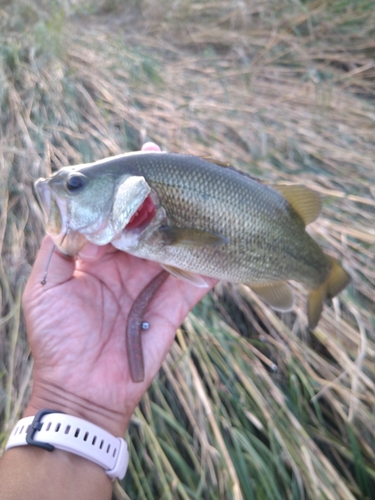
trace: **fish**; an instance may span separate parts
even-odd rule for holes
[[[155,152],[138,152],[124,154],[85,164],[64,167],[47,179],[39,179],[35,184],[36,192],[45,215],[47,231],[61,251],[70,255],[76,255],[87,240],[100,246],[109,243],[116,248],[138,257],[158,262],[169,274],[199,286],[207,286],[204,276],[228,282],[246,284],[276,311],[290,311],[294,305],[294,296],[288,281],[301,282],[309,291],[307,313],[309,330],[317,326],[325,301],[334,297],[348,285],[350,276],[337,260],[325,253],[315,240],[307,233],[306,226],[317,218],[321,210],[322,202],[319,194],[302,185],[268,184],[215,159],[175,153]]]

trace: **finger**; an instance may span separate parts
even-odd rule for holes
[[[114,251],[115,250],[113,246],[108,244],[109,245],[99,246],[94,244],[88,241],[82,248],[77,256],[84,262],[94,262],[100,259],[104,255],[110,251]]]
[[[155,300],[151,303],[147,314],[152,320],[152,316],[156,313],[156,318],[167,316],[169,321],[175,329],[179,327],[187,315],[200,300],[217,284],[218,280],[211,278],[205,277],[209,288],[200,288],[181,280],[171,277],[167,281],[161,288]]]
[[[205,277],[209,288],[200,288],[170,276],[161,287],[145,312],[144,317],[145,321],[149,322],[150,329],[146,333],[141,334],[144,353],[144,364],[146,371],[146,379],[154,377],[166,355],[174,339],[176,330],[181,324],[188,313],[217,282],[217,280]]]
[[[156,144],[152,142],[147,142],[142,146],[141,150],[144,151],[161,151],[161,148]]]
[[[206,287],[196,286],[193,284],[172,276],[163,287],[162,293],[160,295],[162,300],[176,305],[172,307],[172,308],[176,314],[179,307],[184,309],[183,319],[189,311],[218,283],[218,279],[202,276],[202,277],[206,283]]]
[[[213,289],[215,285],[220,281],[214,278],[203,277],[207,284],[207,287],[201,288],[195,286],[185,282],[181,282],[181,295],[184,299],[185,306],[188,312],[194,308],[198,303],[209,291]]]
[[[27,287],[32,287],[45,281],[44,288],[48,289],[67,281],[72,277],[75,269],[75,259],[62,255],[55,250],[55,246],[51,238],[48,236],[43,240],[35,261],[28,283]]]

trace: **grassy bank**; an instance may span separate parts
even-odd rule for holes
[[[165,150],[215,156],[266,180],[302,183],[323,194],[323,213],[308,229],[325,250],[342,261],[352,276],[352,284],[326,309],[314,334],[306,333],[306,291],[295,283],[296,304],[292,312],[281,316],[271,311],[245,286],[220,285],[196,307],[184,323],[158,377],[134,415],[128,438],[132,457],[125,481],[115,486],[117,498],[162,499],[371,499],[375,488],[375,320],[375,228],[375,62],[375,5],[367,0],[352,1],[260,2],[147,1],[63,2],[28,2],[20,0],[0,6],[0,309],[0,447],[27,402],[32,365],[20,308],[20,297],[43,233],[42,219],[32,194],[32,182],[64,165],[89,161],[139,148],[144,140],[153,139]]]

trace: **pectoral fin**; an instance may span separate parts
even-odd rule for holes
[[[172,227],[168,226],[163,226],[160,230],[162,233],[164,238],[165,244],[169,245],[187,247],[199,247],[207,245],[215,245],[228,243],[228,239],[221,235],[214,233],[196,229]]]
[[[320,195],[310,189],[300,185],[272,185],[271,187],[279,192],[290,204],[303,220],[305,225],[307,225],[315,220],[318,216],[321,210],[322,206]]]
[[[278,311],[285,312],[291,310],[294,304],[294,296],[292,291],[289,285],[285,282],[277,282],[261,285],[249,284],[250,288],[254,291],[269,305],[274,309]]]
[[[208,283],[204,279],[204,278],[197,274],[192,273],[172,266],[162,264],[162,267],[167,271],[173,276],[177,278],[192,284],[197,287],[202,288],[207,288],[209,287]]]

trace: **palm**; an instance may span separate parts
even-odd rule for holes
[[[48,237],[44,242],[24,295],[24,308],[31,348],[35,359],[35,379],[39,378],[60,386],[63,380],[63,389],[114,411],[122,413],[132,412],[144,392],[157,372],[173,340],[175,331],[191,308],[200,300],[207,290],[198,288],[170,277],[150,305],[146,318],[152,328],[142,334],[146,376],[143,383],[131,383],[125,341],[125,331],[129,309],[139,293],[160,270],[159,264],[141,260],[110,248],[100,259],[93,263],[78,261],[77,265],[56,254],[52,258],[47,284],[43,287],[40,283],[51,242]]]

